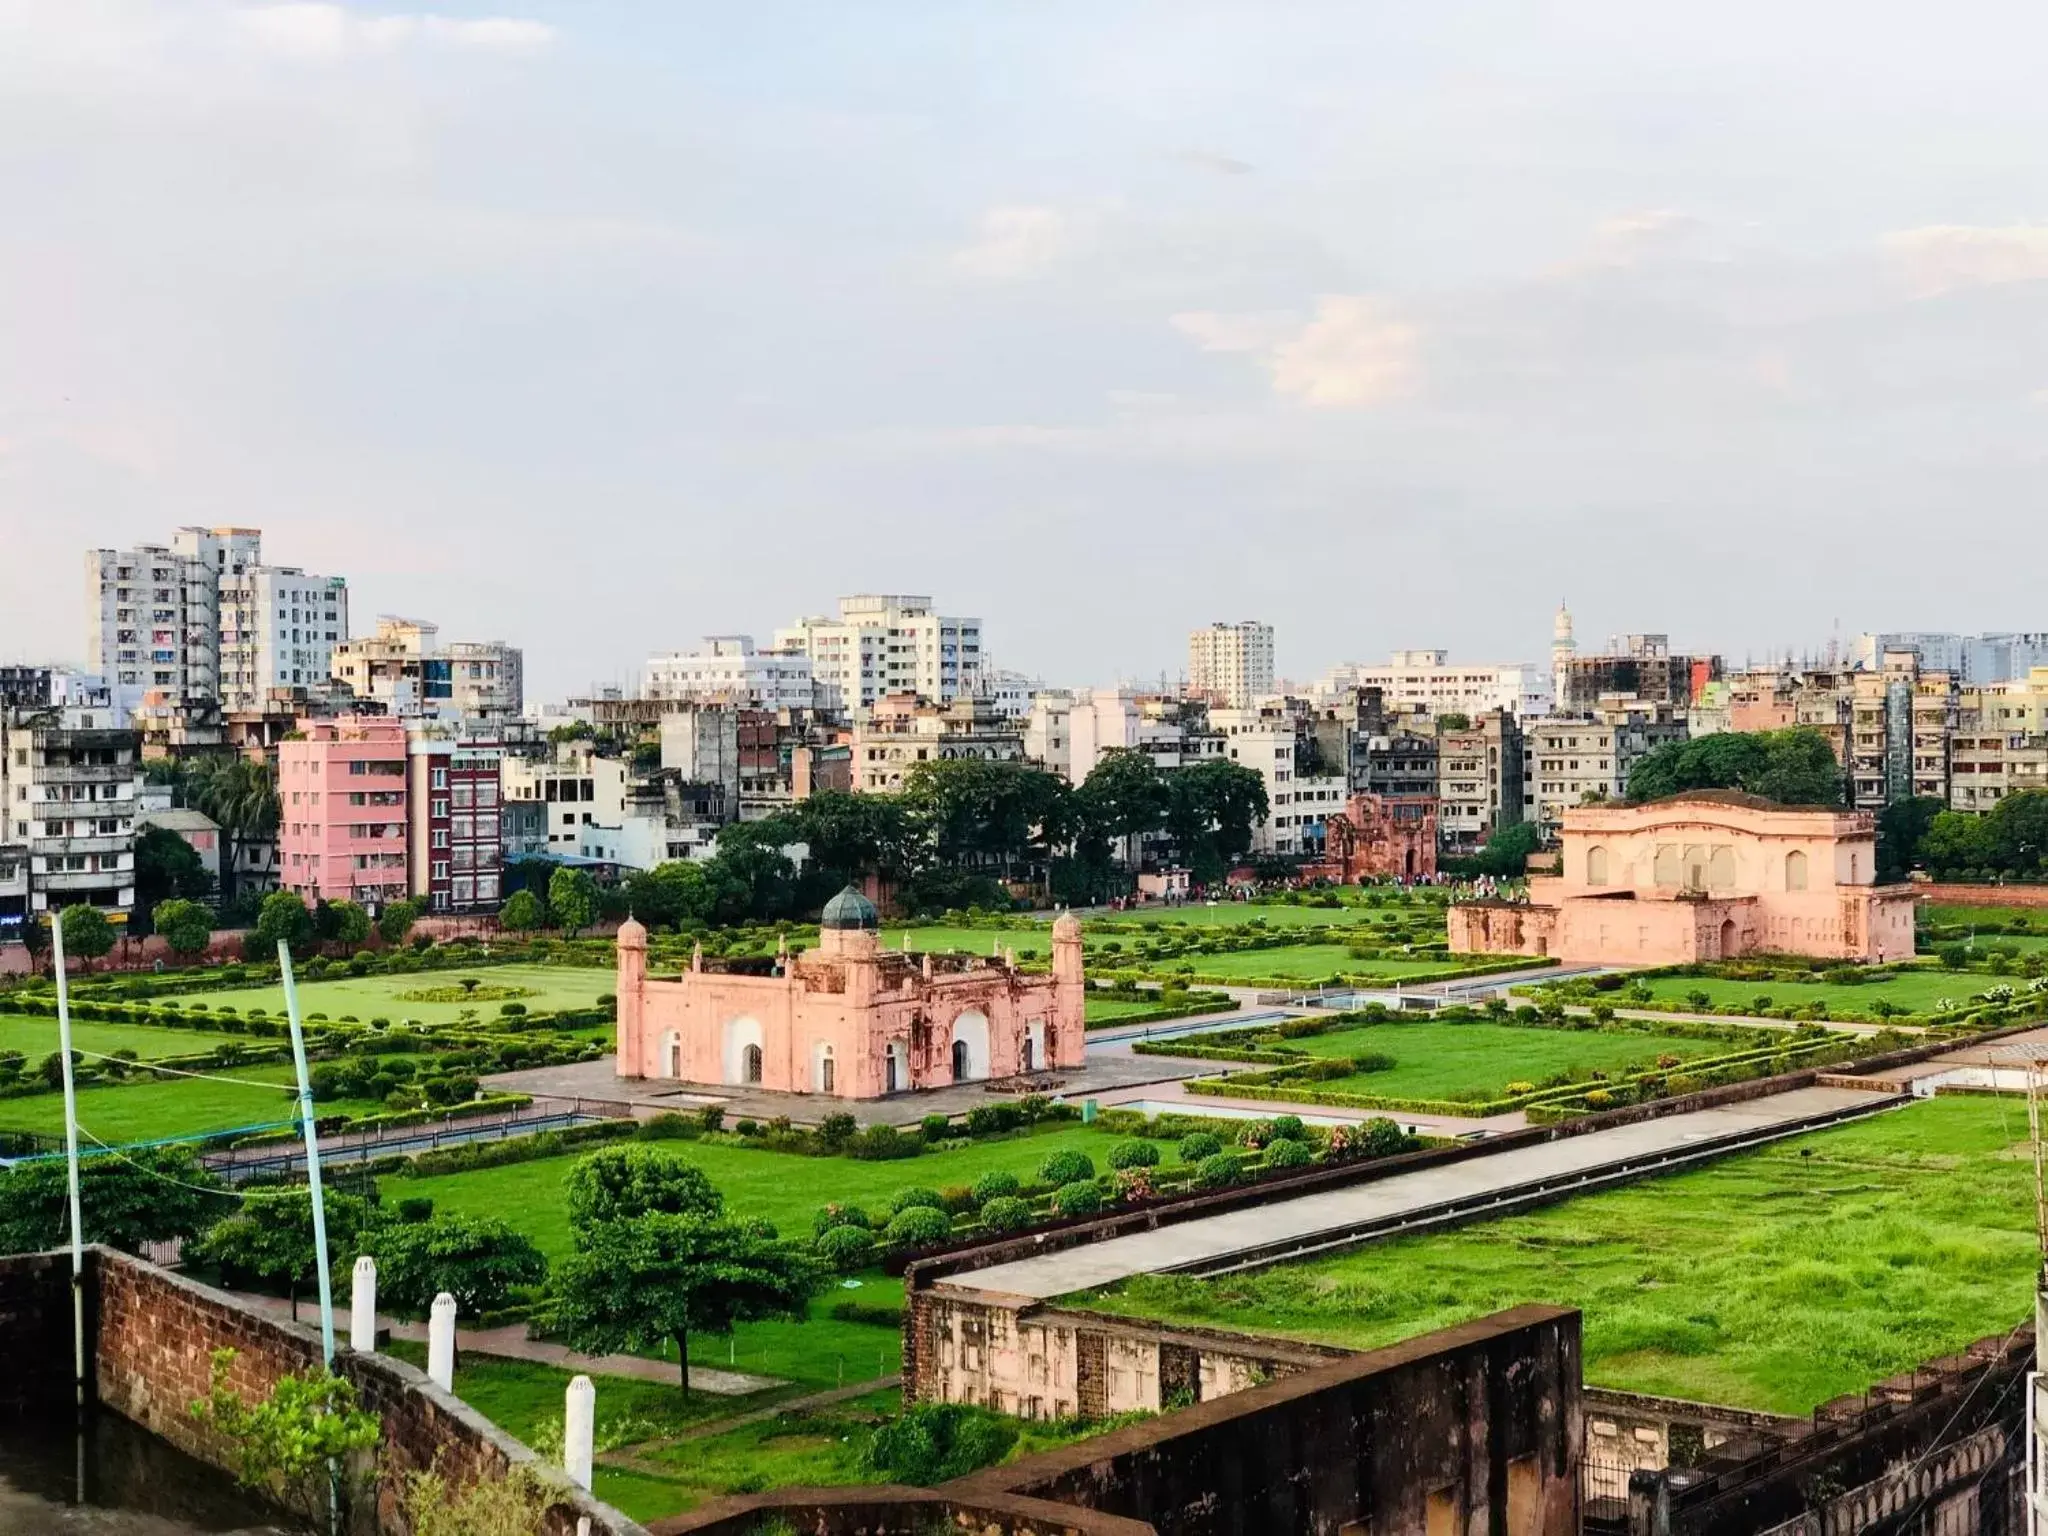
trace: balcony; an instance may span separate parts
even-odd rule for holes
[[[34,876],[35,885],[45,892],[51,894],[117,890],[132,890],[134,875],[132,871],[64,871]]]

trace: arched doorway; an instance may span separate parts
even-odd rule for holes
[[[814,1061],[814,1091],[820,1094],[828,1095],[836,1093],[836,1066],[833,1047],[826,1043],[821,1043],[815,1048]]]
[[[957,1016],[952,1025],[951,1057],[954,1082],[986,1079],[990,1070],[989,1026],[986,1015],[970,1009]]]
[[[671,1030],[662,1036],[659,1058],[661,1065],[661,1075],[671,1079],[679,1079],[683,1076],[680,1032]]]
[[[741,1017],[727,1021],[723,1027],[722,1054],[722,1081],[729,1084],[758,1084],[763,1081],[764,1047],[762,1027],[757,1019]]]
[[[1022,1048],[1021,1070],[1028,1072],[1043,1070],[1048,1064],[1045,1052],[1045,1025],[1043,1019],[1033,1019],[1027,1022]]]
[[[1721,923],[1719,933],[1719,957],[1730,958],[1735,955],[1738,941],[1737,926],[1733,918],[1728,918]]]
[[[905,1041],[889,1041],[885,1051],[884,1074],[884,1093],[901,1092],[909,1086],[908,1053]]]

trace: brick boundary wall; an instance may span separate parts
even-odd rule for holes
[[[245,1396],[266,1395],[280,1377],[319,1365],[321,1338],[316,1328],[266,1316],[224,1293],[102,1246],[87,1249],[87,1310],[96,1402],[213,1467],[230,1468],[229,1446],[191,1419],[189,1405],[210,1390],[212,1353],[223,1347],[238,1351],[228,1382]],[[437,1465],[454,1481],[501,1475],[511,1465],[535,1460],[532,1452],[411,1366],[386,1356],[343,1350],[337,1350],[336,1372],[354,1385],[363,1407],[379,1416],[385,1427],[373,1528],[382,1536],[403,1536],[398,1476]],[[60,1253],[0,1258],[0,1360],[28,1362],[34,1396],[17,1400],[68,1404],[72,1396],[69,1257]],[[643,1527],[579,1490],[569,1488],[550,1511],[543,1536],[574,1536],[579,1517],[589,1517],[591,1536],[644,1536]]]
[[[1914,895],[1924,902],[1953,905],[1975,906],[2048,907],[2048,884],[2016,884],[2010,885],[1976,884],[1915,883],[1912,887]]]

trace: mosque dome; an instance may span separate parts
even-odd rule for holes
[[[832,898],[824,907],[821,918],[821,930],[858,930],[873,931],[879,927],[879,914],[875,905],[856,889],[849,885]]]

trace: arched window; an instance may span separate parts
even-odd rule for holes
[[[818,1047],[815,1076],[816,1091],[822,1094],[835,1093],[836,1071],[833,1048],[830,1044],[822,1044]]]
[[[1586,856],[1586,881],[1589,886],[1605,886],[1608,882],[1608,852],[1604,847],[1596,845],[1588,849]]]
[[[1717,845],[1710,850],[1707,872],[1707,889],[1714,891],[1723,891],[1732,889],[1735,883],[1735,860],[1733,850],[1729,845]]]
[[[1808,864],[1807,855],[1802,851],[1795,850],[1787,854],[1785,862],[1785,888],[1789,891],[1806,890],[1808,885]]]
[[[1654,860],[1654,881],[1660,888],[1675,889],[1681,882],[1679,851],[1675,845],[1659,845],[1656,850]]]
[[[955,1040],[952,1046],[951,1055],[952,1076],[955,1082],[968,1081],[970,1066],[970,1055],[968,1043],[963,1040]]]
[[[747,1044],[742,1053],[742,1081],[747,1084],[758,1085],[762,1082],[763,1062],[762,1048],[756,1044]]]

